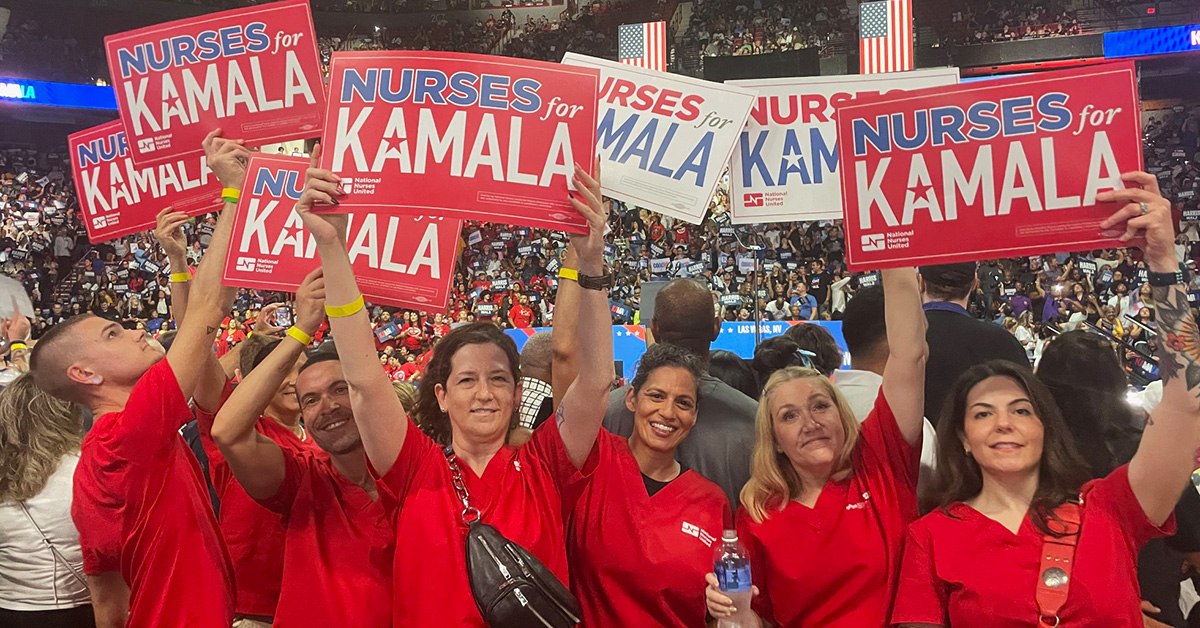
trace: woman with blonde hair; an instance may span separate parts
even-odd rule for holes
[[[777,371],[767,382],[760,399],[756,422],[757,440],[752,459],[751,478],[742,491],[737,534],[748,551],[757,592],[752,608],[761,619],[783,628],[880,628],[886,625],[895,593],[905,527],[918,516],[916,491],[923,419],[925,362],[928,351],[925,339],[925,319],[913,268],[883,270],[886,337],[889,352],[876,405],[861,426],[841,393],[819,371],[793,366]],[[708,574],[707,609],[716,618],[729,617],[735,610],[730,599],[718,590],[715,575]]]
[[[82,555],[78,534],[71,517],[72,480],[83,435],[83,418],[79,407],[50,396],[36,387],[29,375],[22,375],[0,393],[0,625],[32,627],[91,627],[95,625],[89,594],[82,571]]]

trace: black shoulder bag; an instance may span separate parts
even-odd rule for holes
[[[481,522],[479,510],[470,505],[468,493],[452,446],[445,446],[444,453],[451,471],[456,494],[463,504],[462,519],[469,529],[466,535],[466,563],[472,593],[479,611],[490,628],[572,628],[581,621],[582,612],[578,601],[550,570],[524,548],[508,539],[493,527]]]

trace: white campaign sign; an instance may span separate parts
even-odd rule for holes
[[[702,221],[722,172],[732,153],[755,100],[755,92],[739,87],[654,71],[568,52],[563,59],[562,64],[600,69],[601,75],[597,132],[597,149],[601,155],[602,189],[605,195],[694,224]]]
[[[730,169],[732,222],[737,224],[840,219],[843,214],[836,136],[835,107],[859,95],[958,84],[958,69],[950,67],[899,73],[852,76],[730,80],[727,84],[755,90],[759,95],[732,157]]]

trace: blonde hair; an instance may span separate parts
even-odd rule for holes
[[[49,478],[57,469],[63,456],[79,450],[83,434],[82,412],[78,405],[56,398],[36,386],[31,375],[24,373],[0,392],[0,502],[28,500],[41,492]]]
[[[393,390],[400,401],[404,410],[407,415],[411,416],[415,410],[417,402],[417,390],[413,385],[407,382],[396,381],[392,383]]]
[[[755,421],[756,441],[751,460],[751,477],[741,491],[739,500],[754,522],[760,523],[767,518],[771,509],[781,510],[801,493],[802,481],[786,454],[779,451],[773,427],[771,404],[777,389],[784,383],[799,379],[810,380],[832,399],[837,408],[845,435],[844,443],[835,460],[831,480],[839,481],[848,477],[853,473],[852,455],[860,433],[859,423],[846,400],[828,378],[814,369],[792,366],[777,370],[768,380],[761,394]]]

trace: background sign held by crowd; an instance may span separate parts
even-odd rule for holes
[[[68,141],[73,173],[84,224],[91,242],[98,243],[153,228],[156,223],[156,214],[169,205],[176,211],[194,216],[218,210],[221,185],[206,165],[204,154],[193,154],[175,160],[153,164],[136,165],[132,159],[127,138],[118,120],[69,135]]]
[[[134,160],[138,163],[156,162],[201,152],[201,142],[209,131],[221,127],[225,137],[244,139],[249,146],[315,136],[322,127],[325,101],[321,68],[308,0],[287,0],[257,7],[214,13],[109,36],[104,41],[123,126],[128,134]]]
[[[601,78],[597,143],[602,159],[604,194],[694,224],[701,224],[722,172],[733,151],[754,100],[754,92],[735,87],[647,69],[567,52],[563,64],[599,69]]]
[[[293,208],[303,189],[304,173],[310,163],[307,158],[253,154],[239,202],[223,278],[226,285],[260,289],[295,291],[308,273],[319,265],[315,240],[311,238]],[[461,222],[455,219],[414,216],[390,216],[359,210],[349,216],[347,243],[358,284],[364,296],[373,303],[431,311],[443,311],[447,308],[455,266]]]
[[[860,99],[838,108],[838,125],[845,204],[845,225],[849,267],[853,270],[1125,246],[1117,240],[1099,237],[1098,223],[1118,208],[1095,203],[1096,193],[1122,187],[1120,173],[1142,169],[1140,121],[1134,64],[1118,63],[966,85]]]
[[[335,52],[330,69],[330,96],[320,165],[341,175],[346,193],[338,207],[324,207],[322,211],[346,211],[371,207],[390,214],[430,214],[580,232],[586,231],[586,221],[568,202],[576,162],[591,174],[595,149],[597,70],[491,56],[424,52]]]
[[[838,150],[835,108],[858,96],[955,84],[958,80],[957,68],[938,68],[910,72],[857,76],[735,80],[729,84],[757,91],[758,97],[733,156],[730,169],[731,191],[730,207],[734,223],[741,224],[803,220],[825,220],[841,218],[841,184],[837,172]]]

